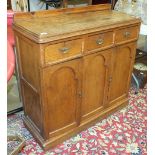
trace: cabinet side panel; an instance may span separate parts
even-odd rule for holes
[[[40,96],[41,92],[40,85],[40,67],[39,61],[40,63],[40,52],[39,50],[40,46],[27,38],[23,36],[19,33],[15,31],[16,48],[17,54],[17,61],[19,68],[19,74],[20,82],[22,97],[22,101],[23,103],[25,116],[31,124],[33,126],[37,129],[38,132],[42,132],[42,122],[43,124],[42,117],[43,117],[42,112],[42,108]]]
[[[38,45],[35,43],[17,33],[15,33],[17,51],[18,59],[19,63],[20,77],[25,79],[31,86],[38,90],[39,88],[39,55],[39,45]]]
[[[38,93],[36,92],[22,80],[21,82],[22,86],[22,90],[24,95],[23,96],[24,105],[25,117],[28,117],[26,118],[30,120],[28,121],[32,121],[31,122],[36,128],[40,133],[42,129],[42,115],[41,111],[40,98]]]

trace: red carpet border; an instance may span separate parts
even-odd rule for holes
[[[25,127],[23,123],[23,113],[16,114],[8,117],[8,134],[14,134],[12,135],[18,134],[22,136],[26,141],[26,145],[23,149],[20,154],[23,155],[82,155],[147,155],[147,136],[146,138],[147,132],[147,89],[145,88],[139,91],[139,93],[135,95],[133,89],[130,90],[129,97],[130,98],[128,106],[105,119],[99,122],[95,125],[82,132],[74,137],[71,138],[54,148],[48,151],[44,152],[39,145],[35,140],[30,133]],[[9,147],[14,147],[10,145]]]

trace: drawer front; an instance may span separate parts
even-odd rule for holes
[[[115,37],[116,35],[115,42],[118,43],[134,39],[137,39],[138,38],[139,28],[138,26],[132,26],[134,27],[121,28],[123,29],[116,30],[116,34]]]
[[[88,37],[85,42],[85,50],[86,52],[92,50],[99,48],[105,47],[107,46],[111,46],[113,43],[113,32],[111,31],[109,32],[105,32],[101,33],[88,36]]]
[[[73,56],[74,56],[78,55],[82,53],[82,39],[75,39],[77,40],[66,41],[55,44],[50,45],[45,48],[45,54],[44,52],[45,61],[46,65],[48,63],[52,63],[52,62],[61,60],[72,57]]]

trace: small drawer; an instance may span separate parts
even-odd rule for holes
[[[45,63],[51,63],[55,61],[61,60],[74,56],[78,55],[82,53],[82,39],[77,39],[75,40],[71,40],[58,43],[47,46],[45,49],[44,58],[45,56]]]
[[[88,37],[85,42],[85,50],[86,52],[92,50],[104,47],[111,46],[113,43],[113,32],[111,31],[109,32],[105,32],[101,33],[88,36]]]
[[[115,42],[118,43],[134,39],[137,39],[138,38],[139,28],[138,26],[132,26],[134,27],[121,28],[123,29],[116,30],[116,34],[115,37],[116,35]]]

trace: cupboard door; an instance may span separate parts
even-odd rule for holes
[[[131,43],[116,47],[116,49],[113,53],[113,67],[111,75],[110,89],[109,94],[109,99],[110,103],[108,104],[112,105],[115,103],[120,101],[126,98],[127,98],[129,88],[131,77],[133,66],[135,56],[136,44],[134,43]]]
[[[86,56],[83,59],[84,66],[83,71],[83,88],[82,107],[82,120],[84,120],[89,119],[89,118],[94,116],[95,117],[100,114],[103,110],[103,109],[107,107],[107,94],[108,90],[109,72],[111,63],[111,59],[112,49],[108,50],[106,50],[93,54]]]
[[[79,123],[80,102],[81,88],[81,76],[79,71],[80,65],[80,61],[81,60],[78,59],[70,61],[64,63],[58,64],[44,69],[43,75],[44,79],[43,79],[45,86],[44,90],[45,96],[45,111],[47,112],[46,117],[46,122],[48,130],[47,132],[49,133],[49,137],[53,137],[59,135],[60,135],[76,127]]]

